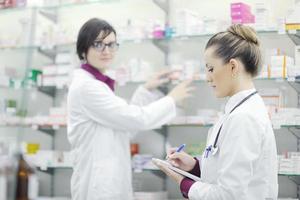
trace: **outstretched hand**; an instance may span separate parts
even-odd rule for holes
[[[173,74],[179,71],[177,70],[163,70],[153,75],[144,85],[146,89],[151,90],[155,89],[167,83],[173,79],[174,79]]]

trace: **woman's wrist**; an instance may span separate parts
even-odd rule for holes
[[[200,166],[199,160],[196,158],[194,158],[195,162],[194,167],[190,170],[188,172],[198,177],[202,176],[201,175]]]
[[[192,162],[189,170],[186,171],[192,171],[195,167],[197,164],[198,163],[196,158],[194,158]]]

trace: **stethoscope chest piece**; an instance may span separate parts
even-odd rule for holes
[[[216,153],[217,153],[219,149],[217,145],[216,147],[213,147],[212,149],[212,153],[211,151],[212,155],[216,155]]]

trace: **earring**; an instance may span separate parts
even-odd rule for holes
[[[85,58],[81,60],[81,64],[87,64],[87,60]]]
[[[87,64],[87,61],[85,55],[83,53],[83,59],[81,61],[82,64]]]

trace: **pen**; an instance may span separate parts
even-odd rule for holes
[[[185,148],[186,144],[183,144],[179,146],[175,152],[179,152],[183,150]],[[167,154],[166,159],[168,159],[169,158]]]
[[[181,151],[185,148],[186,144],[181,144],[183,145],[180,145],[176,151],[176,152],[180,152]]]

